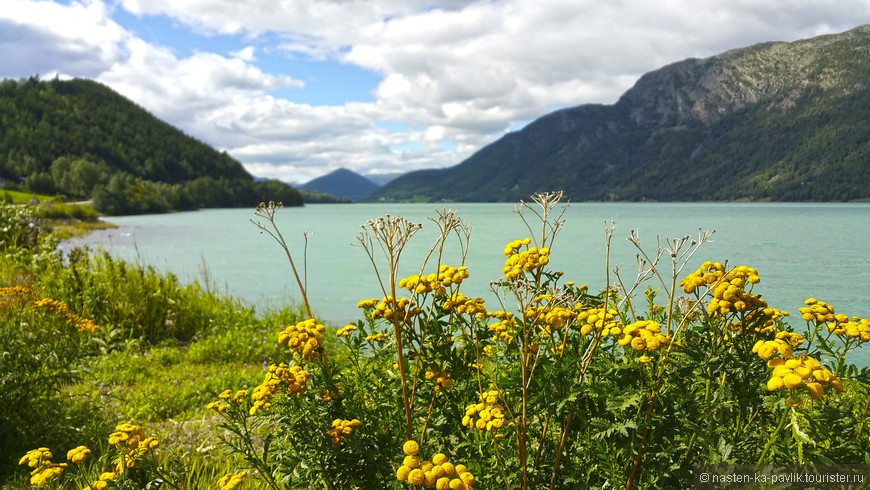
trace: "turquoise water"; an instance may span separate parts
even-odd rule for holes
[[[552,248],[550,267],[566,272],[564,278],[597,290],[606,284],[604,237],[606,224],[615,223],[611,254],[611,268],[621,264],[620,273],[625,281],[633,281],[637,271],[634,246],[626,240],[631,230],[638,230],[642,245],[648,254],[655,254],[657,238],[697,237],[699,228],[714,232],[709,243],[705,243],[682,272],[687,275],[706,259],[757,268],[762,281],[755,289],[771,306],[797,315],[806,298],[813,296],[834,306],[837,312],[870,318],[870,204],[698,203],[574,203],[565,214],[566,224]],[[116,256],[139,261],[176,273],[181,279],[206,281],[214,288],[254,304],[269,307],[299,300],[288,262],[279,245],[252,225],[253,209],[220,209],[171,214],[105,218],[119,226],[68,244],[100,246]],[[436,226],[426,219],[442,207],[431,204],[354,204],[350,205],[316,205],[280,210],[277,221],[298,263],[304,252],[303,232],[309,232],[307,251],[309,297],[316,316],[338,327],[358,317],[357,301],[382,296],[371,263],[356,239],[363,223],[389,213],[424,225],[402,254],[400,277],[416,273],[436,236]],[[467,296],[483,296],[489,306],[497,300],[488,293],[489,281],[500,276],[505,257],[501,253],[506,242],[531,235],[510,203],[455,203],[448,205],[471,223],[472,233],[467,265],[471,274],[461,288]],[[456,240],[443,261],[451,265],[459,264]],[[870,364],[870,352],[864,352],[862,364]],[[796,317],[792,322],[799,331],[803,325]]]

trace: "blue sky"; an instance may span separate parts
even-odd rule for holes
[[[0,15],[0,78],[44,77],[83,77],[101,81],[178,128],[236,157],[255,175],[300,183],[343,166],[363,174],[396,172],[455,165],[489,143],[554,109],[587,103],[612,103],[644,73],[687,57],[703,57],[764,41],[789,41],[847,30],[870,21],[870,0],[753,1],[749,0],[687,0],[606,2],[587,0],[298,0],[275,2],[271,0],[4,0]]]
[[[334,59],[313,59],[309,56],[288,54],[272,48],[282,40],[273,33],[265,33],[251,40],[240,34],[224,35],[193,30],[187,26],[165,15],[135,15],[119,7],[112,17],[115,22],[134,35],[153,45],[168,45],[178,57],[188,57],[199,51],[207,50],[229,57],[249,47],[254,47],[256,59],[251,61],[264,72],[287,75],[304,82],[304,91],[296,87],[278,89],[269,92],[272,96],[310,105],[340,105],[346,102],[374,102],[372,94],[382,77],[376,72]]]

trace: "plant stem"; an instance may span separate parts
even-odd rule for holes
[[[780,421],[777,427],[774,432],[770,437],[759,458],[757,464],[761,464],[764,460],[767,453],[772,446],[778,434],[782,429],[788,416],[792,409],[788,409],[784,411]]]
[[[654,391],[647,403],[647,408],[644,420],[645,429],[641,439],[638,445],[637,452],[633,461],[631,470],[626,483],[626,490],[630,490],[633,486],[634,480],[642,458],[644,446],[650,432],[649,418],[650,418],[653,411],[656,397],[656,393]]]

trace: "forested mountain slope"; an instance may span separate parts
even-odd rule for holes
[[[263,200],[283,201],[287,205],[298,205],[302,202],[300,194],[287,184],[275,181],[256,182],[237,160],[181,132],[102,84],[85,79],[39,81],[36,77],[21,81],[5,80],[0,83],[0,176],[10,179],[26,178],[24,185],[27,190],[47,194],[61,194],[78,199],[92,198],[99,209],[110,214],[122,214],[208,207],[252,206]]]
[[[706,59],[688,59],[646,74],[613,105],[583,105],[547,114],[518,132],[508,134],[451,168],[413,172],[395,180],[372,194],[370,200],[516,201],[539,191],[564,189],[572,200],[659,200],[678,201],[713,200],[842,201],[870,198],[870,26],[861,26],[848,32],[789,43],[766,43],[729,51]]]

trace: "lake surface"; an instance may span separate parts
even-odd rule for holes
[[[683,271],[683,276],[696,269],[705,260],[755,267],[762,279],[755,289],[773,307],[793,313],[791,323],[799,332],[804,329],[797,310],[809,296],[831,303],[838,313],[870,318],[870,204],[760,203],[572,203],[565,215],[566,222],[552,249],[550,267],[566,272],[563,279],[588,284],[594,292],[606,285],[604,237],[606,224],[615,223],[610,262],[611,268],[622,263],[620,273],[625,281],[633,281],[637,271],[634,246],[626,240],[631,230],[638,230],[644,248],[651,256],[656,250],[657,238],[697,237],[699,228],[714,232],[711,242],[703,245]],[[100,231],[63,245],[101,247],[117,257],[155,266],[175,273],[183,280],[200,280],[223,292],[261,307],[277,307],[300,298],[287,259],[277,243],[250,223],[254,209],[218,209],[183,213],[105,218],[120,228]],[[366,221],[389,213],[424,225],[402,254],[400,278],[419,272],[422,260],[437,236],[436,225],[426,219],[443,207],[433,204],[314,204],[279,211],[276,219],[300,268],[304,249],[303,231],[310,233],[307,250],[309,299],[316,316],[337,327],[358,318],[357,301],[383,296],[369,260],[356,239]],[[510,203],[453,203],[448,205],[471,223],[472,233],[467,263],[471,275],[461,287],[466,296],[483,296],[491,309],[497,309],[494,296],[488,292],[489,281],[500,277],[505,258],[502,251],[507,242],[531,235]],[[455,239],[445,254],[445,264],[459,265],[458,247]],[[870,365],[870,349],[866,349],[853,362]]]

